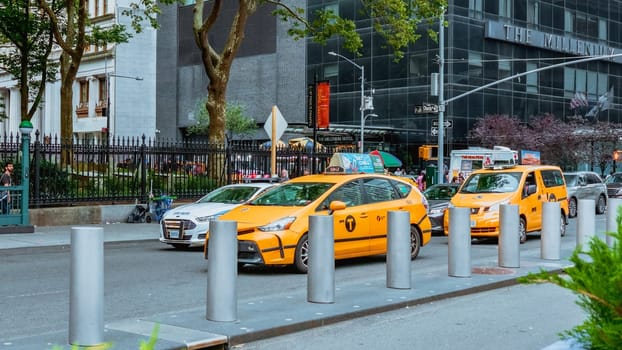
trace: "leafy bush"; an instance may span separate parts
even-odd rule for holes
[[[589,243],[589,250],[586,254],[582,252],[582,247],[577,247],[569,259],[575,265],[565,269],[566,277],[545,271],[529,275],[518,280],[523,283],[536,283],[549,282],[572,291],[579,296],[577,304],[589,314],[584,323],[560,334],[562,338],[571,339],[579,343],[586,349],[610,350],[622,349],[622,208],[618,208],[617,225],[617,232],[606,233],[617,239],[612,248],[596,236]]]

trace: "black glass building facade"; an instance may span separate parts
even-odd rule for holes
[[[553,66],[552,68],[514,78],[450,102],[446,106],[445,119],[452,121],[452,127],[445,129],[445,153],[472,145],[469,134],[477,120],[487,115],[504,114],[516,116],[526,123],[534,116],[552,114],[562,121],[573,115],[620,123],[622,119],[617,97],[622,91],[622,1],[589,0],[450,0],[445,18],[449,25],[445,28],[444,95],[446,100],[488,84],[517,74]],[[360,69],[346,60],[327,54],[332,51],[349,58],[358,65],[365,67],[365,95],[373,93],[374,117],[366,120],[365,150],[381,147],[403,155],[415,155],[419,145],[439,142],[433,127],[437,114],[415,114],[415,107],[427,103],[437,103],[437,97],[430,94],[431,74],[439,72],[439,44],[427,37],[425,25],[420,27],[422,38],[406,50],[404,58],[397,63],[381,37],[371,29],[372,19],[362,16],[359,0],[308,0],[309,13],[320,8],[329,8],[343,16],[353,19],[360,28],[364,46],[359,57],[342,49],[338,38],[323,46],[309,41],[307,55],[307,81],[328,80],[331,84],[330,119],[332,124],[349,125],[354,129],[360,127]],[[561,66],[562,63],[593,56],[616,55],[620,56]],[[388,131],[380,137],[371,132],[377,127]],[[599,98],[601,109],[595,112],[593,107],[598,106]]]

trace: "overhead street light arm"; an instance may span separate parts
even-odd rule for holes
[[[580,59],[564,62],[556,64],[549,66],[539,68],[525,72],[516,74],[487,84],[474,89],[464,93],[445,100],[443,105],[446,105],[450,102],[454,101],[471,94],[496,85],[509,80],[520,77],[530,74],[559,67],[580,63],[598,60],[607,59],[618,57],[622,56],[622,53],[608,55],[596,56]]]
[[[357,64],[350,59],[333,51],[331,51],[327,53],[330,54],[328,55],[339,57],[347,61],[351,64],[358,68],[358,69],[362,70],[364,69],[363,66],[361,66]]]

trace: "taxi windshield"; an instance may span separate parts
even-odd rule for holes
[[[209,193],[205,196],[198,200],[197,203],[219,203],[232,204],[241,203],[247,201],[259,188],[252,186],[237,186],[235,187],[222,187],[215,190]]]
[[[294,183],[286,183],[275,188],[248,203],[251,205],[274,206],[306,206],[315,200],[333,186],[333,183],[305,182],[298,182]]]
[[[518,172],[504,172],[502,173],[489,172],[485,173],[475,173],[470,176],[461,187],[460,193],[507,193],[516,191],[518,187],[522,173]]]

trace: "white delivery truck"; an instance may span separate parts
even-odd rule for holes
[[[454,177],[458,177],[459,173],[463,173],[465,178],[473,171],[488,166],[505,166],[518,164],[518,152],[503,146],[494,146],[493,149],[482,148],[478,147],[471,147],[467,149],[457,150],[453,150],[450,154],[449,177],[450,182]]]

